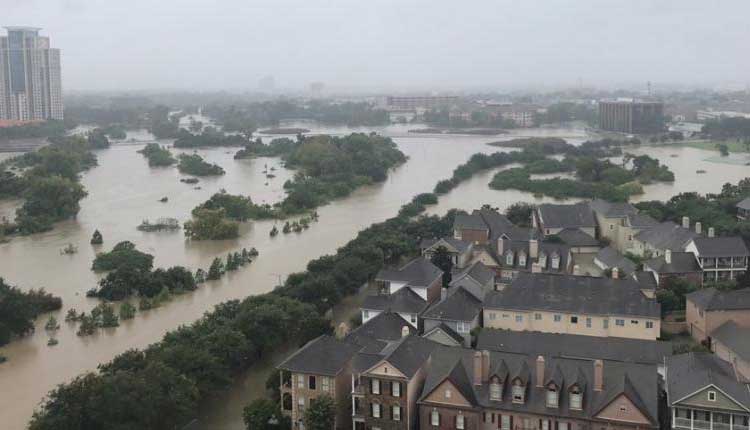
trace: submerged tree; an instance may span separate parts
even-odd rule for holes
[[[220,279],[224,272],[224,264],[220,258],[216,257],[213,261],[209,269],[206,279],[209,280],[216,280]]]

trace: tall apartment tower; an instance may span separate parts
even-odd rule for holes
[[[50,39],[39,35],[39,28],[29,27],[4,27],[7,31],[7,36],[0,36],[0,120],[13,120],[22,121],[56,119],[63,120],[63,105],[61,83],[60,51],[50,47]]]

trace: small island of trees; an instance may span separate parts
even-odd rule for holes
[[[204,160],[199,154],[179,154],[179,160],[178,169],[181,173],[196,176],[211,176],[224,175],[226,171],[218,165],[206,162]]]

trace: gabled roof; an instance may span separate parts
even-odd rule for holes
[[[459,230],[463,229],[482,230],[489,231],[489,227],[485,223],[481,216],[478,214],[456,214],[454,219],[454,223],[453,225],[454,229]]]
[[[750,392],[745,384],[737,380],[733,366],[712,353],[706,352],[692,352],[685,354],[677,355],[668,359],[666,363],[666,388],[670,407],[712,385],[730,397],[746,410],[750,411]]]
[[[518,331],[483,328],[478,334],[477,339],[476,349],[533,355],[540,354],[546,357],[556,357],[576,359],[597,359],[626,362],[652,364],[663,364],[664,358],[672,355],[672,348],[671,343],[662,341],[609,337],[604,340],[594,336],[526,331]]]
[[[590,202],[591,209],[602,216],[608,218],[623,218],[629,215],[636,214],[637,210],[634,206],[629,203],[611,202],[598,199],[595,199]]]
[[[387,281],[404,282],[413,287],[427,287],[443,274],[442,270],[423,257],[418,257],[398,269],[381,269],[376,276],[376,280]]]
[[[399,340],[386,347],[381,353],[383,359],[395,367],[404,375],[410,379],[425,363],[434,349],[442,344],[418,336],[410,335]]]
[[[619,397],[623,395],[629,399],[634,406],[646,416],[650,414],[650,408],[645,404],[628,373],[624,373],[616,378],[612,378],[612,383],[606,385],[604,393],[599,402],[594,406],[595,414],[597,414]]]
[[[494,210],[488,209],[482,209],[473,211],[473,215],[477,215],[481,217],[485,224],[489,228],[490,234],[490,240],[494,242],[495,241],[504,234],[511,236],[517,234],[524,234],[525,229],[521,229],[517,227],[505,216]],[[525,237],[529,237],[527,233]]]
[[[594,238],[581,230],[577,228],[566,228],[557,233],[557,236],[568,245],[572,247],[596,247],[600,246],[599,242]]]
[[[489,268],[480,261],[476,261],[463,271],[453,275],[450,285],[451,287],[460,286],[462,285],[462,280],[469,278],[473,280],[476,284],[485,285],[492,283],[495,278],[495,272]],[[469,292],[475,295],[479,300],[483,300],[484,296],[484,291],[479,289],[468,287]]]
[[[712,339],[721,342],[735,354],[745,361],[750,362],[750,328],[746,327],[740,327],[736,322],[729,320],[713,331],[710,335]]]
[[[644,268],[648,268],[660,274],[683,273],[698,272],[702,271],[694,254],[689,252],[671,252],[670,263],[667,263],[665,255],[653,258],[644,262]]]
[[[541,268],[542,272],[546,272],[561,273],[565,272],[568,266],[568,258],[570,254],[570,249],[568,245],[548,242],[538,242],[538,253],[536,259],[530,258],[529,241],[517,241],[503,240],[503,254],[498,256],[499,265],[504,268],[515,268],[531,270],[533,264],[537,263],[541,264],[540,260],[542,255],[546,256],[545,264]],[[557,255],[560,259],[558,269],[552,268],[552,256]],[[506,255],[511,250],[514,254],[513,265],[508,265]],[[519,256],[522,252],[526,257],[526,264],[521,266]]]
[[[644,214],[635,214],[631,214],[627,216],[628,222],[631,227],[641,229],[646,228],[650,228],[660,223],[648,215]]]
[[[386,311],[387,310],[392,312],[418,314],[427,307],[428,302],[408,287],[403,287],[394,293],[389,295],[372,295],[366,296],[361,307],[362,309]]]
[[[686,295],[687,299],[706,311],[739,310],[750,309],[750,288],[746,288],[732,291],[721,291],[711,287],[697,290]]]
[[[429,338],[430,335],[438,330],[444,333],[456,342],[457,346],[463,344],[464,340],[463,336],[462,336],[454,330],[444,323],[441,323],[434,327],[430,330],[424,333],[423,337]]]
[[[696,237],[692,240],[698,251],[700,257],[718,257],[741,256],[749,256],[750,252],[742,238],[737,236],[729,237]]]
[[[685,247],[691,239],[700,236],[691,230],[682,227],[670,221],[666,221],[638,233],[633,237],[638,241],[646,243],[657,249],[668,249],[674,251],[683,251]]]
[[[499,309],[539,310],[598,315],[620,315],[656,318],[660,317],[660,304],[654,299],[647,298],[641,291],[640,285],[631,279],[614,279],[597,277],[531,273],[521,273],[510,285],[501,291],[492,291],[486,295],[484,308]]]
[[[747,197],[739,202],[736,206],[741,209],[746,210],[750,210],[750,197]]]
[[[637,271],[632,274],[633,279],[644,289],[656,289],[658,285],[657,284],[655,276],[652,272],[641,271]]]
[[[636,264],[621,254],[615,249],[612,247],[607,247],[600,250],[597,254],[595,258],[608,268],[612,268],[616,267],[625,275],[631,275],[637,268]]]
[[[369,320],[353,330],[348,334],[345,340],[351,342],[362,344],[368,343],[372,340],[389,341],[394,341],[402,338],[402,331],[403,327],[407,327],[412,334],[417,331],[407,321],[397,314],[389,311],[384,311]]]
[[[448,293],[447,297],[437,302],[431,306],[423,313],[422,317],[429,319],[457,321],[472,321],[478,316],[481,311],[481,301],[462,287],[455,287]]]
[[[431,248],[437,244],[444,243],[455,249],[457,252],[462,253],[466,251],[471,247],[472,243],[451,237],[443,237],[445,238],[433,239],[426,239],[422,240],[420,246],[423,250]]]
[[[592,210],[588,203],[579,203],[570,205],[546,204],[539,205],[537,208],[538,213],[546,228],[581,228],[596,227],[596,222]]]
[[[363,346],[338,340],[330,336],[324,335],[312,340],[288,357],[280,364],[277,367],[291,372],[333,376],[338,374]]]

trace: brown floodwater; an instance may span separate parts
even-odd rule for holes
[[[138,314],[135,319],[88,337],[77,337],[74,327],[62,322],[57,346],[47,347],[46,316],[38,318],[36,333],[0,348],[9,361],[0,366],[0,414],[4,429],[17,430],[24,428],[37,404],[49,390],[131,348],[141,348],[160,339],[169,330],[191,322],[220,302],[269,291],[290,273],[303,270],[309,260],[334,252],[365,227],[395,215],[400,206],[417,194],[432,190],[437,181],[449,177],[455,167],[477,152],[493,152],[501,149],[485,145],[489,141],[525,136],[561,136],[576,144],[590,137],[583,129],[524,129],[501,137],[409,134],[414,125],[354,129],[303,124],[314,133],[347,134],[353,131],[374,131],[393,137],[401,150],[410,157],[408,162],[392,171],[385,182],[357,190],[350,196],[317,209],[321,220],[302,233],[268,237],[274,220],[243,223],[239,240],[190,242],[180,232],[144,233],[135,229],[142,220],[168,216],[187,221],[191,209],[219,190],[249,195],[257,202],[275,202],[283,197],[283,182],[293,174],[282,168],[278,159],[232,160],[236,147],[196,151],[209,161],[220,164],[228,173],[221,177],[200,179],[199,188],[179,182],[180,175],[175,168],[149,168],[144,157],[136,152],[144,143],[121,142],[106,150],[98,151],[99,166],[83,174],[82,181],[89,193],[76,219],[57,224],[53,231],[25,237],[18,237],[0,246],[0,277],[25,289],[42,287],[64,299],[63,310],[56,314],[61,321],[67,308],[89,311],[98,301],[84,297],[86,291],[95,285],[100,277],[89,269],[96,251],[107,250],[119,241],[128,240],[155,256],[155,266],[183,265],[192,269],[207,268],[213,258],[246,247],[256,247],[261,254],[255,262],[215,282],[207,283],[195,292],[178,296],[161,308]],[[747,175],[748,167],[703,161],[716,154],[695,148],[639,148],[658,157],[676,173],[676,184],[647,185],[645,198],[667,198],[680,191],[716,192],[724,182],[736,182]],[[241,406],[263,393],[263,380],[273,366],[271,361],[246,373],[201,412],[203,428],[242,429]],[[537,199],[525,192],[492,190],[487,186],[493,172],[484,172],[463,183],[429,209],[429,213],[442,213],[453,207],[472,209],[486,202],[503,209],[516,201],[551,202],[551,198]],[[11,216],[20,202],[0,201],[0,215]],[[88,245],[93,230],[101,230],[105,244],[99,248]],[[79,248],[75,255],[61,255],[60,250],[70,242]],[[276,178],[267,179],[261,171],[274,165]],[[147,133],[139,131],[135,139],[148,139]],[[697,168],[708,171],[703,175],[695,175]],[[168,203],[157,202],[166,195]]]

